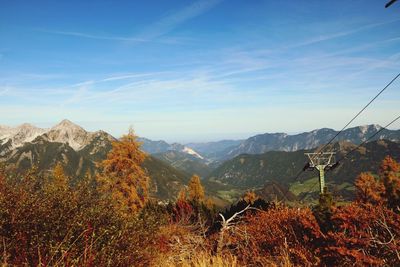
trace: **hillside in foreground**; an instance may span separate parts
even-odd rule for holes
[[[255,192],[248,192],[237,202],[224,211],[217,212],[213,203],[206,197],[199,177],[190,178],[187,190],[180,191],[177,200],[166,204],[153,201],[147,196],[146,173],[138,165],[144,158],[142,152],[138,152],[137,145],[128,143],[128,147],[118,146],[102,163],[102,172],[94,177],[86,175],[78,184],[72,184],[59,163],[52,173],[44,174],[33,168],[23,175],[0,168],[0,236],[2,240],[0,260],[3,266],[109,266],[311,266],[396,266],[400,259],[398,253],[400,249],[400,164],[390,157],[385,157],[379,166],[378,172],[373,174],[361,173],[355,183],[356,200],[343,205],[338,205],[330,192],[321,195],[318,204],[312,207],[299,206],[291,207],[281,202],[261,200]],[[276,184],[268,183],[266,190],[260,193],[270,195],[268,189],[285,190]]]

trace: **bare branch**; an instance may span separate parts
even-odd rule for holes
[[[223,244],[224,234],[228,229],[230,229],[235,226],[235,222],[231,222],[239,215],[243,213],[247,210],[250,209],[250,205],[247,206],[247,207],[240,211],[233,214],[229,219],[225,219],[225,218],[220,212],[219,215],[222,219],[221,225],[222,227],[220,232],[220,236],[218,242],[217,249],[217,253],[220,253]]]

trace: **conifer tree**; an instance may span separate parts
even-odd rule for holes
[[[107,159],[101,163],[102,173],[98,180],[100,182],[102,191],[110,194],[116,208],[124,214],[128,215],[136,212],[144,206],[148,199],[149,178],[145,171],[141,166],[146,157],[146,154],[140,150],[140,144],[137,140],[137,138],[132,129],[130,129],[128,134],[123,136],[119,141],[113,142],[112,149],[107,156]]]
[[[199,203],[203,201],[205,196],[204,189],[201,183],[200,178],[199,176],[195,175],[193,175],[190,181],[188,186],[189,200],[197,202],[199,202]]]

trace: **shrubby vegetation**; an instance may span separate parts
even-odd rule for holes
[[[388,157],[382,162],[379,173],[375,175],[362,172],[356,180],[357,200],[347,205],[337,207],[329,194],[321,196],[319,205],[311,209],[307,207],[289,207],[281,203],[266,202],[256,196],[254,192],[247,192],[239,202],[218,215],[212,202],[205,194],[199,177],[193,176],[187,187],[179,193],[175,202],[165,204],[149,198],[147,193],[149,178],[140,166],[145,158],[132,132],[114,146],[106,160],[101,163],[101,172],[92,176],[88,174],[81,181],[73,181],[64,173],[62,164],[58,164],[52,173],[40,176],[34,167],[24,175],[17,175],[2,168],[0,172],[0,241],[1,261],[4,266],[182,266],[305,266],[313,265],[322,266],[374,265],[379,266],[396,266],[400,261],[400,168],[397,162]]]

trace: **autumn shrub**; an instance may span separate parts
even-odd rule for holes
[[[400,262],[400,244],[398,238],[400,234],[400,216],[391,210],[384,207],[378,208],[370,204],[366,204],[352,203],[352,204],[340,207],[336,209],[332,217],[332,222],[334,230],[328,233],[326,239],[326,243],[321,248],[321,255],[323,255],[323,261],[328,265],[344,266],[351,265],[355,265],[394,266]]]
[[[184,224],[189,224],[193,219],[195,212],[192,205],[191,206],[190,202],[184,199],[179,199],[174,203],[170,203],[168,207],[169,212],[171,216],[172,221],[176,223],[180,222]]]
[[[174,223],[189,224],[194,224],[198,222],[211,226],[214,222],[215,217],[216,213],[216,208],[214,204],[211,199],[205,196],[204,189],[201,183],[199,176],[193,175],[188,185],[188,191],[186,188],[182,188],[179,193],[176,201],[173,203],[170,202],[168,206],[168,210]]]
[[[388,207],[400,214],[400,164],[388,155],[382,162],[379,171],[379,175],[385,189],[383,195],[384,198]]]
[[[388,155],[382,162],[379,168],[378,176],[376,177],[369,173],[362,173],[356,178],[355,184],[357,201],[363,203],[369,203],[373,205],[384,205],[395,212],[400,213],[400,164]]]
[[[363,203],[369,203],[374,205],[378,205],[383,204],[384,201],[383,196],[385,188],[381,180],[374,177],[371,173],[367,173],[363,172],[364,173],[360,173],[355,182],[356,196],[356,201]]]
[[[331,230],[327,233],[324,245],[320,250],[324,262],[328,265],[355,265],[394,266],[400,262],[400,212],[399,208],[400,202],[400,167],[398,163],[390,157],[385,157],[380,166],[378,176],[375,176],[370,173],[361,173],[357,178],[355,182],[356,196],[356,201],[348,205],[336,208],[332,211],[328,222]]]
[[[111,200],[92,188],[89,182],[83,183],[76,187],[65,187],[51,181],[58,181],[49,177],[48,182],[39,187],[34,183],[30,183],[25,177],[18,182],[8,180],[3,174],[0,183],[0,250],[5,252],[1,257],[6,258],[8,264],[18,266],[26,265],[31,266],[63,266],[67,265],[82,266],[102,266],[106,265],[119,266],[147,266],[158,253],[155,242],[158,228],[169,221],[165,208],[149,203],[138,213],[132,214],[132,216],[121,216],[119,212],[115,212]]]
[[[230,228],[225,242],[225,246],[224,250],[237,256],[239,262],[249,265],[261,266],[275,264],[282,265],[288,258],[292,264],[301,266],[318,264],[319,260],[315,253],[322,235],[318,225],[310,209],[297,209],[285,207],[277,207],[264,211],[260,211],[254,214],[249,214],[243,219],[242,223]]]

